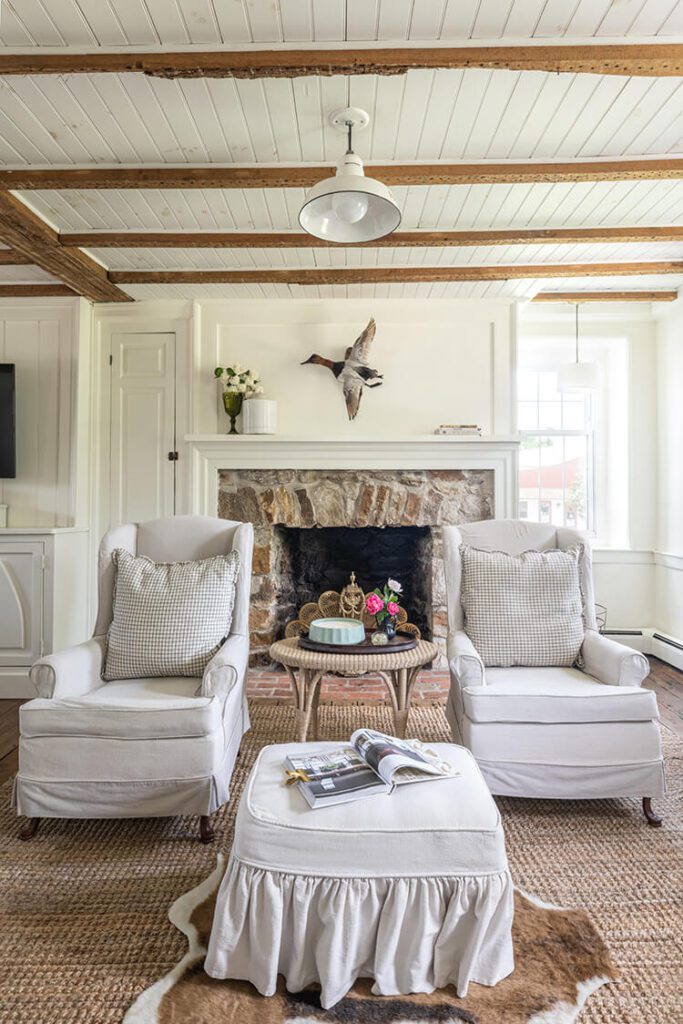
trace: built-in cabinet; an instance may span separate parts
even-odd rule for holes
[[[31,664],[43,655],[81,641],[88,634],[88,533],[86,529],[70,528],[46,530],[26,528],[0,530],[0,698],[35,696],[28,675]]]

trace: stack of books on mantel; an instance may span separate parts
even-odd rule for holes
[[[482,433],[482,428],[475,424],[440,424],[435,431],[435,434],[442,435],[475,436],[480,437]]]

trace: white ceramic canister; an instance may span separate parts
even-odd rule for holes
[[[244,401],[242,412],[242,432],[246,434],[275,434],[277,430],[277,401],[269,399],[255,397]]]

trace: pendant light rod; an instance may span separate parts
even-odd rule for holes
[[[579,361],[579,304],[578,301],[575,305],[575,360],[577,364]]]
[[[346,155],[353,153],[352,141],[353,121],[349,120],[346,123],[348,135],[347,136],[347,148]]]

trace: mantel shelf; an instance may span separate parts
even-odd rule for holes
[[[203,434],[187,435],[183,438],[187,443],[197,446],[245,444],[283,446],[306,448],[330,445],[343,445],[352,448],[358,446],[367,446],[399,449],[406,446],[423,446],[427,444],[450,445],[517,446],[521,443],[518,435],[438,435],[434,434],[408,435],[390,438],[368,435],[352,436],[344,435],[313,437],[301,435],[249,434],[231,434],[226,433],[217,434]]]

